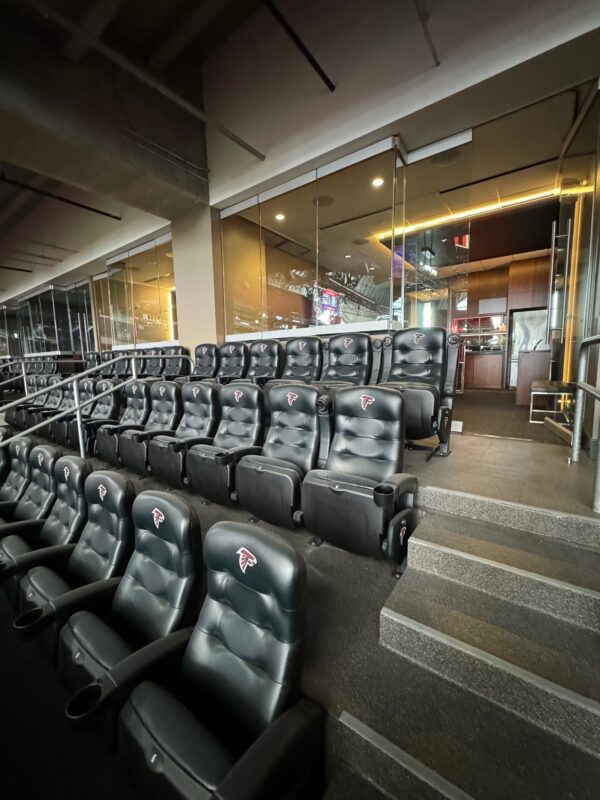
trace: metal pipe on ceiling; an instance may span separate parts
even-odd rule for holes
[[[89,34],[46,3],[41,0],[24,0],[25,3],[43,16],[79,39],[89,48],[97,51],[110,61],[190,114],[213,128],[250,153],[259,160],[264,161],[266,156],[223,125],[210,117],[197,106],[171,89],[159,79],[102,41]]]
[[[424,34],[432,54],[436,66],[440,66],[441,62],[437,53],[428,25],[429,16],[425,8],[422,0],[413,0]]]
[[[100,209],[95,208],[86,204],[78,202],[57,194],[29,185],[17,180],[8,178],[4,173],[0,173],[0,182],[20,188],[48,198],[53,199],[78,208],[122,222],[122,217]]]

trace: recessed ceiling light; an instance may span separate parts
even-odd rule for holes
[[[351,254],[347,254],[344,256],[346,259],[350,259],[352,257]]]
[[[285,220],[285,215],[282,213],[280,212],[275,215],[275,219],[278,221],[282,221]]]
[[[374,188],[378,188],[382,186],[384,184],[384,180],[383,178],[378,176],[373,179],[371,183]]]

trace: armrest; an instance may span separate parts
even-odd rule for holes
[[[29,609],[14,619],[13,626],[23,638],[29,638],[37,634],[53,623],[61,625],[74,613],[80,610],[86,610],[100,612],[109,608],[121,578],[117,577],[103,581],[99,581],[77,588],[58,597],[43,606],[39,606]]]
[[[215,462],[220,465],[223,466],[233,463],[237,464],[242,457],[246,455],[258,455],[262,452],[262,448],[258,446],[239,446],[215,455]]]
[[[111,426],[113,427],[118,426],[120,421],[115,419],[91,419],[83,421],[84,426],[89,429],[98,428],[104,425]]]
[[[34,567],[42,565],[49,566],[58,566],[67,562],[76,545],[74,544],[69,544],[42,548],[39,550],[23,554],[17,557],[12,563],[3,565],[3,568],[0,567],[0,582],[4,580],[8,577],[15,574],[23,574]]]
[[[416,477],[407,473],[396,473],[384,479],[380,485],[388,485],[393,487],[396,494],[401,495],[406,493],[413,494],[417,491],[418,485],[418,481]]]
[[[323,738],[324,716],[318,707],[306,700],[302,700],[283,713],[263,732],[234,765],[213,795],[214,800],[263,800],[267,797],[283,796],[282,788],[293,784],[298,773],[306,772],[311,768],[315,771],[320,770],[323,756]]]
[[[169,443],[168,449],[174,452],[179,452],[185,450],[187,450],[194,445],[199,444],[207,444],[211,445],[213,442],[213,437],[192,437],[183,440],[179,440],[176,442]]]
[[[134,441],[138,442],[150,440],[154,438],[162,435],[176,437],[176,430],[154,430],[152,431],[144,432],[135,436]]]
[[[143,431],[144,427],[143,425],[124,424],[122,425],[117,425],[110,431],[111,435],[117,435],[123,432],[128,430],[135,431]]]
[[[4,517],[5,516],[11,516],[14,512],[19,501],[0,501],[0,516]]]
[[[109,706],[113,705],[129,694],[136,685],[147,678],[149,674],[175,660],[180,660],[194,628],[188,627],[154,641],[122,660],[112,669],[103,674],[96,680],[83,687],[72,695],[66,704],[65,713],[68,719],[74,722],[85,722]]]

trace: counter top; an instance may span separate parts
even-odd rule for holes
[[[478,356],[483,355],[503,355],[505,351],[501,350],[480,350],[476,351],[466,350],[465,353],[467,355],[474,355]]]

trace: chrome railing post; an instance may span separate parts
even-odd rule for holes
[[[24,389],[24,392],[26,396],[29,394],[28,389],[27,383],[27,379],[26,366],[24,360],[21,365],[22,369],[22,377]]]
[[[587,375],[589,352],[588,348],[582,343],[580,350],[578,362],[577,381],[577,386],[575,400],[575,410],[571,452],[570,457],[570,462],[575,463],[579,461],[581,450],[581,440],[585,402],[585,393],[581,384],[585,383]]]
[[[83,432],[82,416],[81,411],[79,385],[79,378],[76,377],[73,382],[73,392],[75,407],[77,425],[79,441],[80,458],[85,458],[85,444]]]
[[[138,376],[138,368],[135,354],[131,356],[131,361],[132,377],[137,380]]]

